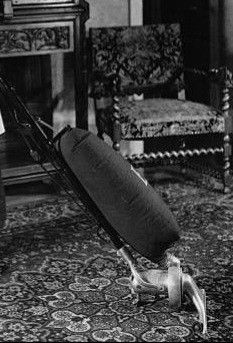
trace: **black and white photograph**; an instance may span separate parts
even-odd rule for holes
[[[232,342],[233,336],[233,159],[232,153],[233,119],[233,0],[0,0],[0,342]]]

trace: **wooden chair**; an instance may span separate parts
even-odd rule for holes
[[[120,151],[120,140],[141,140],[145,142],[155,140],[156,150],[146,153],[125,156],[136,167],[165,161],[172,162],[176,159],[186,160],[191,157],[218,153],[223,154],[223,161],[219,175],[222,179],[224,192],[229,191],[230,160],[231,152],[230,135],[231,121],[229,115],[229,89],[232,85],[232,75],[226,67],[205,71],[185,69],[183,61],[181,32],[179,23],[126,27],[90,28],[91,60],[91,95],[94,99],[96,114],[96,123],[99,137],[103,138],[104,134],[110,135],[114,149]],[[185,76],[187,72],[197,74],[219,84],[222,91],[222,103],[219,109],[201,103],[179,99],[179,95],[185,87]],[[216,144],[216,138],[212,139],[211,146],[198,146],[201,142],[205,142],[206,135],[215,137],[220,135],[220,144]],[[188,143],[194,137],[199,137],[197,146],[190,147]],[[143,94],[140,101],[135,100],[135,94]],[[174,150],[175,140],[179,142]]]

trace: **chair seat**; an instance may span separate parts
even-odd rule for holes
[[[136,139],[160,136],[181,135],[199,134],[224,132],[224,119],[220,111],[203,104],[183,100],[159,98],[132,101],[125,99],[121,99],[119,103],[121,118],[122,139]]]

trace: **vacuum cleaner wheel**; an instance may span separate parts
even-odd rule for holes
[[[171,308],[176,309],[180,308],[181,307],[182,297],[182,271],[180,267],[178,266],[173,266],[168,268],[168,290],[169,304]]]

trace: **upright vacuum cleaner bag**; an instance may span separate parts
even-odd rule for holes
[[[60,150],[64,159],[77,178],[110,224],[125,241],[142,255],[153,261],[155,261],[162,256],[168,247],[179,238],[178,231],[178,226],[170,210],[155,191],[121,155],[117,153],[107,144],[93,134],[89,132],[78,129],[72,129],[64,134],[61,138],[60,143]]]

